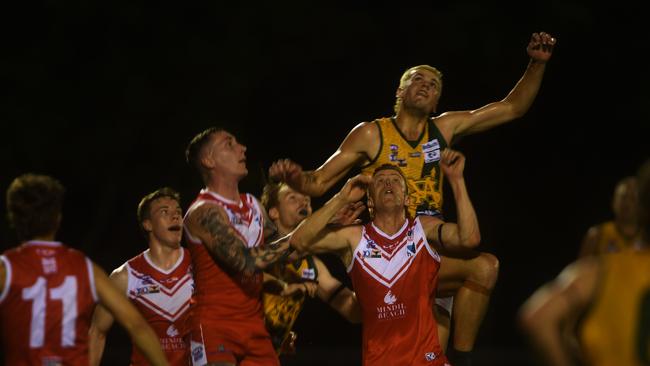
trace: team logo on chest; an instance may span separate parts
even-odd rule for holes
[[[399,301],[397,297],[389,290],[384,297],[383,300],[384,303],[377,306],[376,311],[378,321],[379,320],[387,320],[403,318],[405,317],[407,313],[405,304],[403,302]]]
[[[440,145],[438,139],[434,139],[422,145],[422,150],[424,157],[425,163],[431,163],[440,160]]]

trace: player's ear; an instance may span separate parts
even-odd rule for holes
[[[153,229],[152,224],[150,219],[147,219],[142,222],[142,228],[148,233],[153,231]]]
[[[277,208],[275,207],[274,207],[268,210],[268,212],[269,218],[274,221],[279,219],[279,212]]]

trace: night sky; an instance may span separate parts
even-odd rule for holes
[[[559,39],[537,99],[525,117],[483,133],[464,137],[454,146],[468,156],[465,173],[469,192],[478,214],[483,240],[481,250],[495,254],[501,261],[500,277],[476,346],[476,365],[525,365],[533,359],[514,321],[515,312],[527,296],[576,257],[580,240],[589,226],[611,218],[610,199],[616,180],[633,173],[650,154],[650,115],[645,101],[650,99],[648,57],[650,35],[639,2],[619,1],[596,7],[591,1],[503,2],[469,1],[396,3],[288,1],[232,5],[117,1],[17,2],[0,12],[2,36],[0,120],[0,203],[5,207],[4,193],[13,177],[28,171],[56,176],[68,188],[59,240],[82,250],[109,272],[147,247],[136,223],[136,206],[142,196],[164,185],[180,191],[185,209],[202,186],[198,175],[184,160],[184,148],[195,134],[212,125],[225,126],[247,146],[249,174],[241,183],[240,189],[260,196],[264,173],[275,159],[288,157],[310,169],[318,167],[333,153],[351,128],[360,122],[391,115],[399,77],[408,66],[431,63],[443,72],[445,81],[438,111],[474,109],[505,97],[525,69],[528,59],[525,49],[532,32],[545,31]],[[319,357],[324,364],[357,364],[359,357],[360,327],[350,325],[317,300],[310,300],[297,323],[299,355],[285,364],[318,364],[310,358]],[[128,341],[116,325],[108,338],[107,365],[128,359]],[[0,250],[18,244],[3,215],[0,225]],[[342,265],[333,258],[324,256],[333,273],[347,282]],[[313,202],[318,208],[334,190]],[[446,186],[447,205],[453,203]]]

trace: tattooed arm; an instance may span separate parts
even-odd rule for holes
[[[264,247],[247,248],[237,232],[231,225],[225,211],[219,206],[208,202],[193,209],[188,216],[188,228],[192,236],[199,238],[215,261],[223,265],[232,271],[241,272],[247,275],[251,275],[283,257],[289,248],[288,238],[283,238]]]

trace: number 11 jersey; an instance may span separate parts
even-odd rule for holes
[[[95,286],[92,262],[81,252],[67,247],[59,242],[29,241],[16,248],[6,251],[0,258],[6,269],[6,278],[0,297],[0,331],[4,356],[6,365],[38,365],[47,366],[70,365],[88,365],[88,331],[97,297]]]

